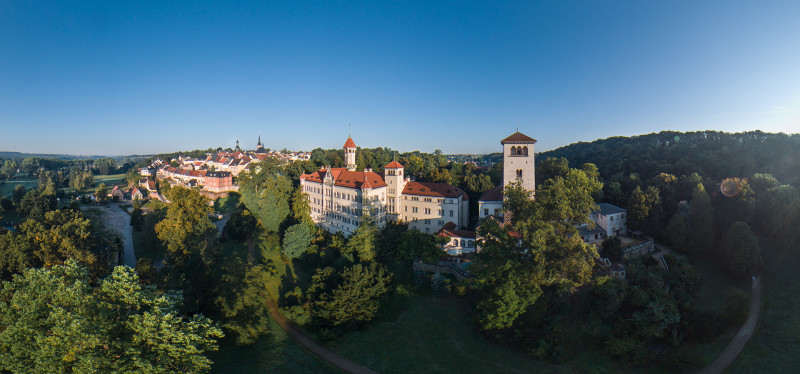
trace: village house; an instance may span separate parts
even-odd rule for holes
[[[591,213],[590,217],[602,231],[605,237],[612,237],[625,235],[627,231],[627,213],[625,209],[606,203],[596,204],[596,209]]]
[[[448,242],[443,244],[442,247],[443,251],[453,256],[457,256],[466,253],[472,253],[477,251],[477,243],[475,231],[461,230],[457,230],[455,224],[449,221],[436,235],[440,237],[447,238]]]

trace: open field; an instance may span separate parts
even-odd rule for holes
[[[480,336],[475,326],[464,312],[451,299],[440,299],[430,296],[424,296],[407,299],[407,309],[395,320],[386,320],[375,323],[363,331],[351,332],[339,339],[327,344],[328,348],[361,364],[385,374],[400,373],[572,373],[576,368],[552,365],[535,360],[521,351],[491,343]]]
[[[800,273],[800,239],[789,243],[761,243],[765,259],[765,269],[762,276],[764,283],[764,304],[760,326],[738,358],[727,371],[731,373],[752,373],[756,372],[773,373],[797,373],[800,367],[800,308]]]
[[[246,346],[236,346],[234,339],[225,339],[220,344],[220,350],[209,355],[215,364],[212,368],[212,373],[228,374],[239,373],[287,373],[330,374],[339,373],[339,371],[318,360],[314,355],[305,351],[292,341],[274,321],[270,320],[270,332],[259,339],[256,343]]]
[[[0,185],[0,197],[11,197],[12,193],[14,189],[17,185],[23,185],[28,191],[32,188],[36,188],[38,184],[38,178],[23,178],[19,179],[6,180]]]

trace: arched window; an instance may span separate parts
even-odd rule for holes
[[[466,247],[466,241],[462,239],[461,242],[461,247]]]
[[[515,156],[517,151],[515,146],[512,146],[510,149],[510,154],[511,156]]]
[[[521,169],[517,169],[519,170],[516,170],[516,177],[517,179],[521,179],[523,176],[522,170]]]
[[[527,156],[528,154],[528,150],[527,146],[523,146],[525,147],[522,147],[522,155]]]

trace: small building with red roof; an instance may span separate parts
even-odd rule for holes
[[[458,230],[453,222],[449,222],[443,226],[436,235],[440,237],[447,238],[448,242],[442,245],[442,249],[449,254],[455,256],[467,253],[477,252],[477,246],[476,231]]]

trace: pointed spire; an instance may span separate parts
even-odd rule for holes
[[[259,133],[257,146],[260,147],[262,146],[262,144],[260,135]]]

